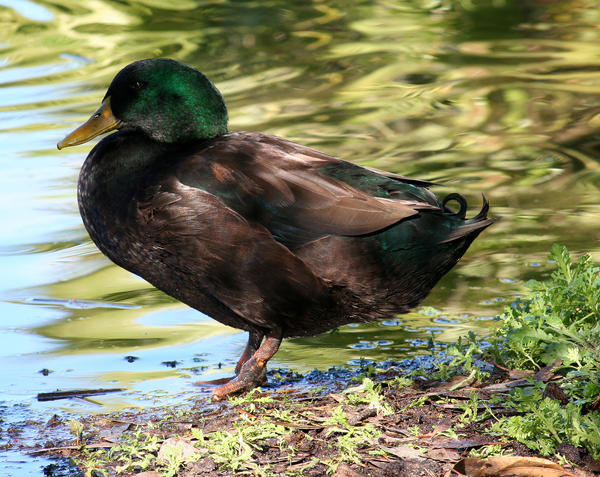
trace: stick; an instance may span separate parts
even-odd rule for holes
[[[64,391],[60,391],[45,393],[40,393],[36,396],[38,401],[51,401],[56,400],[73,398],[78,397],[83,398],[87,396],[109,393],[122,391],[124,389],[118,388],[114,388],[110,389],[82,390]]]

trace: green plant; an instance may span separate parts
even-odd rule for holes
[[[458,417],[459,421],[464,424],[468,424],[482,421],[489,418],[492,414],[489,406],[480,400],[477,393],[475,391],[471,391],[469,400],[465,402],[458,402],[457,407],[463,411],[463,415]],[[479,408],[480,406],[484,407],[484,413],[479,413]]]
[[[79,421],[75,419],[70,418],[65,422],[67,422],[69,429],[70,433],[76,438],[76,441],[78,445],[81,443],[82,435],[83,435],[84,425]]]
[[[221,430],[205,435],[201,429],[192,428],[192,437],[197,441],[195,445],[199,448],[201,454],[210,455],[216,463],[220,464],[222,469],[226,469],[236,471],[242,468],[247,468],[257,442],[268,438],[282,436],[286,431],[283,426],[264,421],[249,418],[245,418],[237,422],[234,430],[230,431]]]
[[[176,447],[178,446],[169,446],[163,454],[159,467],[162,471],[163,477],[174,477],[177,473],[180,468],[184,463],[188,462],[183,456],[181,450]],[[194,458],[190,460],[195,460]],[[161,451],[162,454],[162,448]]]
[[[255,410],[257,404],[261,404],[274,403],[275,399],[271,395],[266,395],[260,396],[262,389],[258,387],[253,389],[247,393],[237,396],[232,396],[228,398],[228,402],[234,406],[240,406],[249,405],[249,409]]]
[[[381,393],[381,386],[376,384],[369,378],[363,378],[361,385],[346,389],[343,393],[347,395],[347,401],[352,405],[368,404],[369,407],[374,409],[385,416],[390,415],[394,412],[388,404],[384,402],[384,397]]]
[[[471,330],[466,337],[459,337],[457,343],[449,345],[447,349],[447,354],[454,357],[452,361],[448,364],[447,376],[442,379],[446,379],[453,375],[469,373],[469,379],[483,381],[489,377],[488,373],[483,372],[475,363],[475,357],[483,354],[482,343]]]
[[[331,426],[326,432],[326,437],[334,433],[339,434],[336,440],[335,445],[338,449],[340,453],[339,460],[344,461],[360,463],[360,457],[357,451],[360,447],[367,445],[372,439],[381,435],[381,432],[375,428],[372,424],[367,424],[363,426],[353,426],[348,423],[346,413],[341,405],[333,409],[331,417],[324,424]],[[338,468],[336,464],[332,468]]]
[[[400,388],[410,387],[414,382],[413,380],[407,377],[403,377],[397,376],[390,380],[386,381],[386,383],[389,387],[393,388],[402,389]]]
[[[596,412],[584,414],[580,405],[572,402],[562,405],[559,401],[543,397],[544,384],[532,383],[532,389],[515,389],[507,398],[506,407],[516,409],[521,415],[501,418],[490,427],[490,432],[497,435],[502,435],[518,440],[544,456],[550,456],[556,453],[558,444],[566,442],[578,447],[586,447],[596,459],[600,454],[600,415]]]
[[[499,317],[502,322],[494,337],[490,338],[491,347],[487,352],[493,360],[504,367],[535,370],[553,363],[560,378],[557,383],[568,399],[566,405],[542,396],[546,385],[532,382],[532,387],[525,390],[515,389],[510,392],[508,405],[518,410],[522,415],[502,418],[491,427],[493,432],[514,438],[545,455],[554,455],[558,443],[565,442],[588,449],[594,458],[600,458],[600,413],[589,410],[600,393],[600,274],[600,270],[586,254],[574,263],[565,247],[554,245],[548,258],[557,265],[549,280],[543,282],[533,281],[527,282],[528,294],[513,304]]]
[[[413,400],[408,404],[398,411],[396,412],[401,413],[402,413],[410,409],[423,406],[428,399],[428,396],[424,395],[426,396],[421,396]]]
[[[159,439],[156,435],[150,434],[146,431],[139,429],[132,433],[127,433],[123,434],[121,441],[115,446],[110,449],[106,458],[107,461],[117,463],[116,470],[119,473],[136,469],[146,470],[156,459],[155,454],[159,448]]]
[[[494,444],[492,445],[486,445],[479,448],[474,448],[470,450],[469,455],[471,457],[483,458],[501,456],[511,454],[506,452],[502,445],[498,444]]]

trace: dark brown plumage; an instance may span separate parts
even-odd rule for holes
[[[347,323],[369,321],[409,310],[420,302],[443,275],[457,262],[477,235],[495,220],[486,218],[487,202],[475,218],[465,219],[466,203],[462,197],[451,193],[442,204],[428,189],[429,183],[355,165],[272,135],[246,132],[226,132],[226,113],[218,91],[197,71],[170,60],[147,60],[129,65],[113,80],[102,107],[86,124],[63,140],[58,147],[84,142],[97,133],[116,128],[121,130],[103,139],[90,154],[82,167],[79,183],[79,202],[84,224],[101,251],[119,265],[139,275],[168,294],[225,324],[251,332],[248,345],[237,367],[235,379],[214,391],[215,398],[255,386],[263,380],[267,360],[275,353],[283,337],[316,334]],[[459,212],[452,212],[444,203],[450,199],[459,202]]]

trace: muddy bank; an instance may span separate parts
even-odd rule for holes
[[[478,381],[478,373],[448,376],[445,380],[427,378],[439,374],[439,363],[427,356],[416,360],[380,363],[363,362],[353,370],[333,368],[326,372],[315,371],[302,376],[282,369],[269,372],[269,386],[222,403],[211,403],[207,390],[203,390],[193,405],[91,416],[74,421],[57,418],[44,427],[71,432],[68,439],[47,440],[36,447],[18,449],[31,455],[49,455],[62,458],[46,475],[58,476],[73,475],[73,468],[59,468],[72,458],[83,476],[139,475],[146,477],[171,476],[285,475],[319,476],[329,474],[340,476],[379,476],[506,475],[590,476],[600,471],[600,463],[593,460],[585,449],[563,444],[552,460],[543,459],[524,445],[490,432],[492,424],[504,415],[514,415],[516,411],[494,398],[515,387],[527,388],[533,382],[549,383],[554,377],[550,369],[527,376],[484,363],[479,363],[489,374],[485,381]]]

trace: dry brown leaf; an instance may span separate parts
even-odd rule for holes
[[[559,465],[547,459],[532,457],[506,456],[499,457],[491,457],[484,459],[470,457],[462,460],[454,468],[459,472],[474,477],[501,477],[505,476],[530,477],[576,477],[574,473],[569,472]]]
[[[134,474],[129,474],[125,477],[162,477],[163,473],[158,472],[154,471],[147,471],[143,472]]]
[[[484,438],[468,439],[437,438],[432,440],[429,444],[430,447],[435,448],[461,449],[465,449],[484,446],[484,445],[501,444],[501,443],[490,441]]]
[[[452,427],[452,420],[449,418],[444,418],[435,426],[431,433],[432,436],[434,436],[443,432],[444,432]]]
[[[349,465],[345,463],[341,463],[338,467],[336,471],[333,475],[333,477],[363,477],[364,475],[363,473],[356,471],[349,466]]]
[[[562,360],[556,360],[556,361],[546,366],[538,371],[534,376],[534,380],[546,382],[553,378],[555,376],[554,369],[562,365]]]
[[[440,448],[436,449],[429,449],[427,453],[427,457],[434,460],[445,462],[456,462],[460,460],[460,453],[453,449]]]
[[[509,380],[517,380],[529,377],[534,375],[534,371],[530,370],[523,370],[515,369],[513,370],[509,370]]]
[[[413,447],[406,445],[399,445],[401,446],[391,447],[380,446],[383,450],[390,454],[403,459],[420,459],[424,458],[424,454],[418,450]]]
[[[530,385],[530,381],[527,379],[519,379],[515,380],[501,383],[492,384],[481,388],[483,391],[488,392],[493,394],[496,393],[506,392],[510,390],[515,387],[526,386]]]

